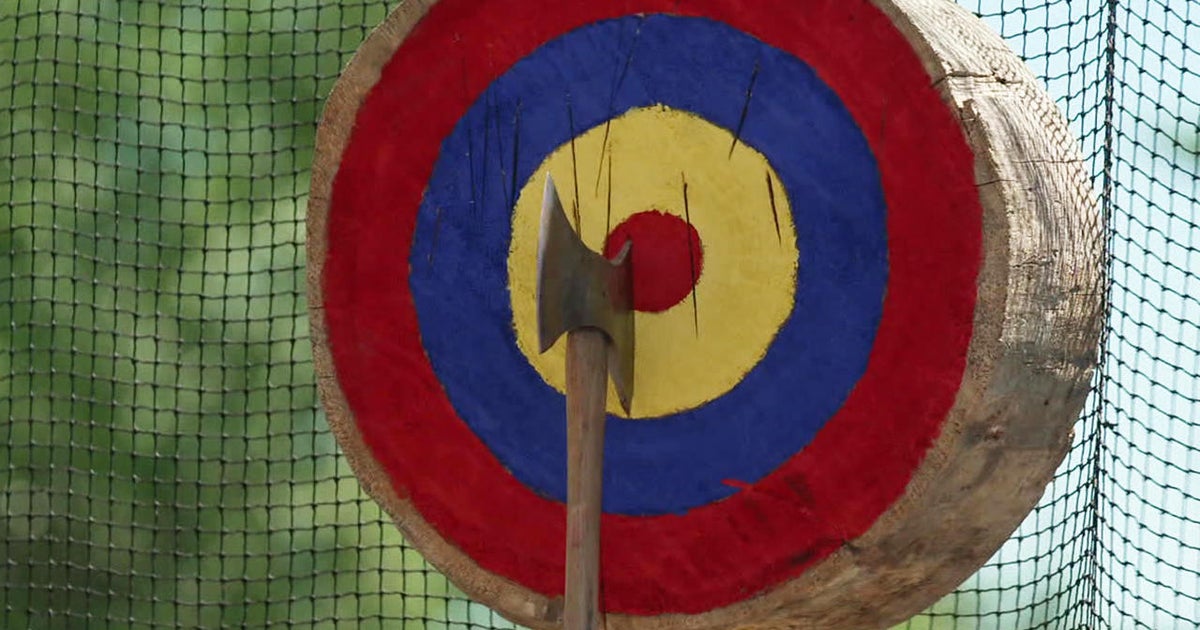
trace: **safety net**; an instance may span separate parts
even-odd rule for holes
[[[305,215],[315,132],[325,97],[357,46],[397,3],[372,0],[1,0],[0,5],[0,513],[0,628],[319,627],[512,627],[488,609],[467,600],[415,552],[358,484],[328,428],[316,392],[305,299]],[[955,592],[906,625],[911,628],[1194,628],[1200,616],[1200,137],[1200,0],[982,0],[966,2],[1023,57],[1061,107],[1079,141],[1109,229],[1109,322],[1099,371],[1072,449],[1040,503],[997,555]]]

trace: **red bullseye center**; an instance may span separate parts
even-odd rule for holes
[[[632,240],[633,292],[634,309],[645,312],[662,312],[682,302],[692,291],[702,271],[703,255],[699,234],[692,225],[676,215],[651,210],[634,214],[612,230],[605,243],[604,254],[610,258],[615,257],[627,241]]]

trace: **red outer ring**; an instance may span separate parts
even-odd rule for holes
[[[442,142],[471,103],[495,77],[550,38],[598,20],[636,13],[666,12],[717,19],[805,60],[840,96],[876,153],[888,206],[890,279],[880,327],[867,370],[843,406],[810,445],[770,475],[728,499],[677,516],[637,517],[606,515],[602,526],[604,608],[628,614],[697,613],[738,602],[793,578],[864,532],[902,495],[952,405],[963,375],[972,328],[982,247],[982,211],[973,176],[973,155],[954,116],[939,98],[913,49],[883,13],[867,2],[816,0],[785,6],[727,0],[637,0],[559,3],[548,0],[442,0],[433,6],[401,46],[361,109],[333,186],[323,286],[330,347],[340,383],[362,435],[401,498],[407,498],[439,533],[474,559],[480,567],[549,596],[562,593],[564,506],[541,498],[514,479],[456,415],[425,357],[406,277],[415,215]]]

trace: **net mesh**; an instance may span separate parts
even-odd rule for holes
[[[470,603],[412,550],[359,487],[326,426],[315,391],[304,291],[304,218],[315,127],[323,101],[350,55],[396,2],[293,0],[144,0],[7,0],[0,5],[0,418],[0,591],[0,628],[107,627],[512,627],[482,606]],[[954,593],[906,625],[911,628],[1185,628],[1200,620],[1200,152],[1200,1],[1196,0],[983,0],[964,3],[1003,35],[1046,85],[1079,137],[1110,227],[1112,289],[1104,363],[1071,451],[1039,506],[991,561]]]

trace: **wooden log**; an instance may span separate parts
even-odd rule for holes
[[[842,542],[836,550],[784,582],[713,609],[650,615],[610,611],[604,625],[613,630],[752,628],[884,629],[920,611],[959,584],[991,556],[1037,502],[1071,444],[1072,429],[1089,391],[1104,316],[1103,225],[1078,149],[1061,115],[1037,81],[996,35],[964,9],[943,0],[875,0],[861,7],[882,12],[907,41],[972,151],[975,190],[982,212],[982,262],[975,282],[978,295],[964,372],[950,410],[903,493],[867,530]],[[363,103],[408,35],[438,2],[405,1],[363,45],[328,100],[317,139],[308,222],[309,302],[318,383],[331,427],[365,489],[391,514],[411,544],[469,595],[518,623],[537,628],[560,628],[565,620],[561,594],[513,581],[453,543],[415,506],[406,480],[394,476],[375,454],[388,446],[366,441],[341,383],[326,316],[325,279],[335,182]],[[795,3],[795,12],[830,3]],[[706,3],[682,3],[698,12]],[[880,415],[887,414],[887,401],[879,401]]]

